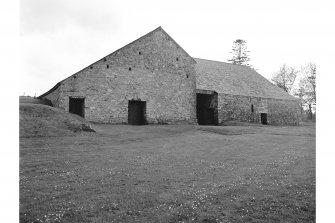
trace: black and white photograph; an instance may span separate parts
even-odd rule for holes
[[[19,78],[10,84],[2,81],[6,88],[15,85],[15,99],[16,139],[17,143],[13,173],[15,184],[6,184],[15,190],[17,197],[12,199],[17,208],[13,213],[17,217],[4,222],[41,223],[66,222],[76,223],[93,222],[200,222],[204,223],[283,222],[295,223],[332,222],[317,218],[330,210],[329,204],[319,212],[316,207],[323,202],[317,197],[319,185],[318,177],[331,177],[331,169],[317,173],[317,163],[331,164],[315,158],[326,147],[316,142],[316,135],[329,138],[330,132],[319,135],[317,123],[328,123],[320,120],[331,119],[319,110],[323,102],[318,91],[324,89],[320,61],[320,50],[325,49],[324,44],[335,35],[335,21],[325,17],[334,11],[329,5],[314,1],[273,1],[257,0],[225,1],[82,0],[19,0],[17,5],[18,15],[18,57],[13,62]],[[331,97],[327,102],[335,109],[333,104]]]

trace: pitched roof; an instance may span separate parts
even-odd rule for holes
[[[286,92],[280,88],[273,84],[253,69],[247,66],[242,65],[238,65],[222,62],[208,60],[196,58],[194,58],[197,63],[195,66],[197,75],[196,78],[197,89],[213,90],[219,93],[223,93],[227,94],[249,96],[280,99],[296,100],[296,98],[290,95]]]

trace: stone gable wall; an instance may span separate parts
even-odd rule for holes
[[[255,123],[261,124],[261,113],[267,113],[268,124],[273,125],[298,125],[301,119],[300,113],[300,109],[298,101],[291,100],[287,100],[264,98],[254,97],[235,95],[223,94],[219,94],[218,99],[218,111],[219,124],[222,124],[227,121],[235,121]],[[254,112],[251,111],[251,107],[253,104]]]
[[[146,101],[146,117],[148,123],[196,123],[196,114],[195,110],[196,96],[195,90],[196,78],[193,59],[186,54],[164,31],[159,29],[126,46],[61,82],[59,89],[59,97],[57,106],[67,111],[69,110],[69,97],[85,97],[85,119],[95,122],[106,123],[128,123],[128,100],[139,100]],[[57,92],[53,92],[44,97],[56,101],[54,94]]]

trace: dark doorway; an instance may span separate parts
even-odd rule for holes
[[[261,122],[263,125],[267,125],[268,124],[267,121],[267,113],[261,113]]]
[[[201,125],[217,125],[217,117],[215,107],[218,105],[216,104],[215,106],[214,100],[215,94],[204,94],[198,93],[196,94],[197,100],[196,108],[198,124]]]
[[[85,99],[83,98],[71,98],[70,96],[69,101],[69,112],[75,114],[80,115],[78,116],[84,117],[84,105]]]
[[[146,112],[146,102],[144,101],[140,101],[130,100],[128,104],[128,123],[132,125],[142,125],[146,124],[146,120],[145,116]]]

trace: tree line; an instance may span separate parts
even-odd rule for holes
[[[284,64],[280,67],[278,71],[274,72],[271,81],[280,88],[292,95],[299,98],[301,103],[301,112],[303,113],[304,108],[307,108],[308,116],[309,120],[313,118],[313,108],[316,108],[316,65],[314,62],[310,62],[305,65],[298,68]],[[247,44],[245,40],[241,39],[236,39],[233,43],[232,51],[230,52],[231,56],[227,61],[234,64],[245,65],[253,68],[249,63],[250,59],[249,53],[251,52],[247,50]]]
[[[300,67],[300,69],[283,64],[279,69],[279,70],[274,73],[271,79],[274,84],[281,88],[288,93],[297,97],[300,99],[302,112],[304,108],[307,108],[308,116],[309,119],[313,119],[313,109],[316,108],[316,65],[314,62],[310,62],[305,65]]]

